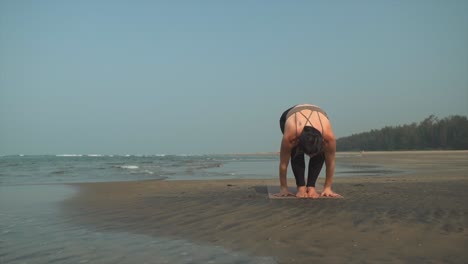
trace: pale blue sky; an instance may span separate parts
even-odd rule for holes
[[[197,154],[272,151],[278,151],[281,137],[278,121],[282,112],[296,103],[316,103],[328,112],[336,134],[340,137],[385,126],[417,122],[432,114],[442,117],[457,114],[468,115],[468,1],[246,1],[52,1],[0,0],[0,154],[57,154],[61,153],[102,154]]]

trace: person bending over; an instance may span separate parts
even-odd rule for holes
[[[335,163],[336,142],[328,116],[320,107],[309,104],[300,104],[287,109],[282,115],[280,119],[280,127],[283,134],[281,143],[280,156],[279,176],[280,182],[280,192],[275,196],[295,196],[287,190],[287,170],[290,159],[293,173],[295,177],[297,188],[296,198],[319,198],[320,196],[335,197],[340,195],[332,191],[332,182],[334,173]],[[326,166],[326,177],[324,189],[321,194],[318,194],[315,187],[316,182],[324,163]],[[305,163],[304,154],[309,155],[307,185],[305,181]]]

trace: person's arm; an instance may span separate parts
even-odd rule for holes
[[[335,162],[336,144],[336,140],[332,140],[327,143],[327,146],[325,150],[325,155],[326,173],[326,177],[324,189],[331,189],[334,174],[335,166]]]
[[[321,194],[322,196],[326,196],[335,197],[340,195],[338,194],[333,192],[332,189],[332,185],[335,167],[336,142],[335,138],[333,137],[329,139],[328,139],[326,143],[325,151],[325,155],[326,175],[325,184],[323,192]]]
[[[281,143],[280,156],[279,174],[280,182],[280,187],[283,188],[283,187],[287,188],[287,169],[289,164],[290,154],[291,152],[290,143],[284,136]]]
[[[277,196],[292,196],[295,195],[288,191],[287,180],[287,170],[289,163],[290,156],[292,145],[291,147],[291,143],[284,135],[281,143],[280,154],[279,174],[280,186],[280,193],[274,195]]]

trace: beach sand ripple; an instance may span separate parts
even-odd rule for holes
[[[465,152],[445,154],[436,152],[422,155],[385,153],[372,153],[361,156],[346,156],[338,161],[353,164],[376,164],[410,171],[406,174],[375,177],[344,177],[335,180],[334,190],[343,195],[345,199],[288,199],[278,200],[268,199],[266,185],[277,184],[277,180],[166,181],[152,181],[79,184],[81,190],[78,195],[64,203],[64,212],[73,218],[77,224],[101,231],[112,230],[190,240],[200,244],[215,245],[259,256],[271,256],[280,263],[309,263],[315,261],[319,263],[467,263],[468,227],[468,177]],[[430,166],[431,160],[439,160],[438,167]]]

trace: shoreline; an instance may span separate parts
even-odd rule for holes
[[[202,245],[214,245],[258,256],[271,256],[280,263],[305,263],[311,261],[341,263],[406,263],[411,262],[466,263],[468,256],[465,247],[468,243],[468,195],[465,191],[468,187],[468,151],[452,152],[433,152],[375,153],[367,153],[337,158],[337,162],[354,165],[368,164],[408,170],[404,175],[396,175],[339,177],[334,179],[333,190],[343,195],[344,199],[299,200],[293,199],[269,200],[265,185],[278,184],[278,179],[264,180],[205,180],[117,182],[70,184],[79,187],[78,194],[62,203],[63,212],[73,219],[74,224],[100,231],[122,231],[158,237],[162,236],[177,239],[186,239]],[[289,185],[295,184],[289,175]],[[324,178],[320,177],[318,183],[323,184]]]

